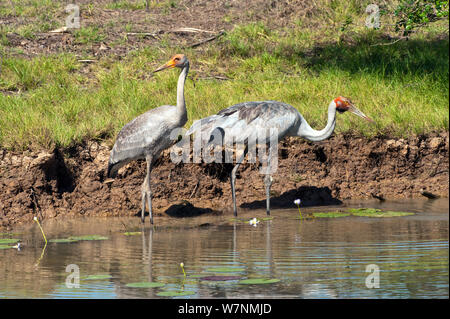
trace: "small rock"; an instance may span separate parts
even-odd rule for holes
[[[442,141],[439,137],[435,137],[431,139],[429,143],[429,147],[432,149],[436,149],[437,148],[441,145]]]

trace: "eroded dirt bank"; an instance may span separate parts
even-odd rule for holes
[[[395,139],[387,137],[365,138],[351,135],[339,134],[324,142],[312,143],[296,138],[287,139],[279,144],[279,164],[272,187],[272,208],[294,207],[293,200],[300,197],[304,205],[336,204],[347,199],[381,197],[387,199],[420,197],[423,189],[438,196],[448,197],[449,183],[449,162],[448,158],[449,136],[448,132],[423,136],[413,136],[406,139]],[[10,228],[15,224],[32,220],[35,214],[44,218],[82,215],[99,216],[117,216],[134,215],[140,211],[140,187],[145,175],[145,162],[135,162],[121,169],[116,179],[110,183],[105,176],[110,149],[104,144],[90,142],[70,150],[55,150],[51,152],[17,153],[0,150],[0,228]],[[195,213],[213,211],[218,213],[231,211],[231,195],[228,177],[230,165],[208,164],[173,164],[167,152],[157,163],[152,173],[153,205],[157,217],[167,215],[183,216],[193,214],[191,209],[175,209],[182,199],[202,209]],[[245,164],[240,167],[237,182],[237,198],[240,209],[265,207],[264,185],[262,177],[255,164]]]

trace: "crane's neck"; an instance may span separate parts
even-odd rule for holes
[[[326,126],[321,130],[316,130],[311,127],[301,115],[301,122],[296,135],[306,139],[310,141],[314,141],[315,142],[324,140],[330,137],[333,132],[335,128],[336,120],[336,106],[333,100],[328,107],[328,120]]]
[[[180,115],[180,119],[184,120],[186,123],[187,119],[187,113],[184,95],[184,87],[186,78],[189,71],[189,63],[187,63],[183,68],[180,74],[177,85],[177,106],[178,114]],[[184,122],[183,125],[185,124]]]

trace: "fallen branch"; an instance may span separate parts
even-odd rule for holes
[[[214,36],[211,37],[199,42],[193,44],[188,46],[190,48],[194,48],[206,43],[210,42],[216,39],[225,33],[226,32],[222,31],[220,32]]]
[[[209,33],[213,34],[217,32],[213,31],[211,31],[194,28],[186,27],[185,27],[177,29],[168,31],[166,32],[175,33],[184,33],[182,32],[189,33]]]

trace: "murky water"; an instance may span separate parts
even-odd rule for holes
[[[429,201],[369,202],[349,203],[353,207],[367,207],[416,212],[414,216],[387,218],[349,217],[298,221],[298,210],[274,210],[272,220],[262,221],[255,227],[248,224],[230,221],[232,216],[203,216],[192,218],[172,218],[162,226],[155,217],[155,227],[149,228],[148,222],[142,230],[139,218],[86,218],[44,221],[43,226],[48,239],[93,234],[108,236],[107,240],[66,243],[49,243],[45,248],[41,233],[36,224],[17,230],[13,237],[22,239],[24,246],[23,250],[9,249],[0,250],[0,297],[13,298],[164,298],[156,295],[162,291],[190,291],[192,295],[179,298],[449,298],[449,278],[448,267],[449,251],[448,234],[449,208],[447,199]],[[367,276],[376,274],[365,270],[368,265],[379,269],[379,288],[367,288],[366,283]],[[242,279],[261,277],[279,279],[276,283],[260,285],[246,285],[238,282]],[[130,288],[125,284],[143,281],[162,282],[166,286],[159,288]],[[79,288],[70,288],[70,284],[76,283],[66,270],[67,265],[77,265],[80,273]],[[218,282],[200,278],[213,275],[240,276],[232,280]],[[252,211],[238,216],[244,219],[265,217],[265,211]],[[210,270],[219,267],[232,267],[234,272],[220,273]],[[333,210],[328,207],[303,209],[302,212]],[[87,279],[88,275],[109,275],[102,279]],[[141,234],[126,236],[127,231],[142,231]],[[180,266],[181,261],[185,265],[186,279]]]

